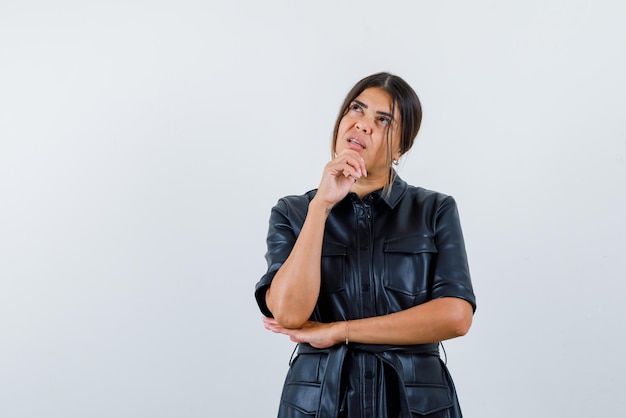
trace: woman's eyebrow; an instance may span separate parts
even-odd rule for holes
[[[393,119],[393,115],[391,113],[380,111],[375,112],[380,115],[386,116],[390,118],[392,121]]]
[[[389,117],[391,119],[393,119],[393,115],[390,113],[381,111],[377,111],[376,113],[381,115]],[[363,108],[367,109],[368,107],[368,105],[360,101],[355,99],[354,102]]]

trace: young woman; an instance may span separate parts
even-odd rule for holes
[[[267,240],[268,271],[257,284],[255,295],[268,330],[288,335],[298,346],[298,353],[291,363],[282,394],[278,417],[408,417],[462,417],[453,383],[439,355],[438,342],[467,334],[476,307],[456,204],[452,197],[409,185],[397,176],[393,166],[411,148],[421,123],[421,105],[413,89],[400,77],[386,73],[378,73],[362,79],[349,92],[339,112],[332,143],[333,159],[325,165],[319,187],[303,195],[285,197],[272,209]]]

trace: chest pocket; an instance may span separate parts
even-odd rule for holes
[[[437,256],[437,250],[432,236],[426,235],[411,236],[387,240],[384,245],[384,256],[385,262],[383,283],[388,292],[390,299],[399,304],[398,308],[403,309],[427,301],[429,297],[433,271]]]
[[[345,289],[345,269],[347,249],[345,245],[331,242],[325,242],[322,247],[321,268],[321,284],[322,290],[328,293],[334,293]]]

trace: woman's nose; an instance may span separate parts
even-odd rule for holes
[[[356,123],[356,127],[359,131],[363,131],[364,133],[369,134],[371,133],[371,123],[366,119],[368,118],[360,118]]]

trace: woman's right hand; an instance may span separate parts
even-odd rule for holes
[[[325,165],[321,182],[316,195],[309,204],[307,215],[289,255],[276,274],[266,294],[266,303],[276,320],[276,323],[287,329],[301,328],[311,316],[319,297],[321,278],[321,252],[326,220],[332,207],[347,195],[357,179],[367,175],[364,161],[355,150],[346,150]]]
[[[346,150],[325,165],[323,175],[315,198],[320,199],[324,202],[326,207],[329,209],[346,196],[355,182],[360,178],[367,175],[364,161],[356,151],[352,150]]]

